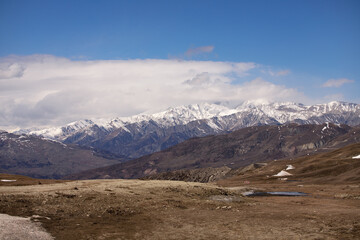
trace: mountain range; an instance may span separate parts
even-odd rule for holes
[[[21,130],[16,133],[24,133],[58,141],[67,144],[77,144],[81,146],[91,147],[98,150],[111,153],[122,158],[132,159],[166,149],[190,138],[221,134],[247,127],[267,125],[278,125],[291,123],[306,124],[320,124],[328,122],[339,124],[346,124],[350,126],[360,125],[360,105],[355,103],[333,102],[308,106],[291,102],[283,103],[246,102],[234,108],[230,108],[223,105],[206,103],[170,108],[165,111],[153,114],[142,114],[124,118],[80,120],[64,126],[38,130],[30,129]]]

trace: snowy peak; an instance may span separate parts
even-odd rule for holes
[[[322,113],[324,114],[332,112],[336,112],[340,113],[345,112],[355,112],[360,109],[360,105],[359,104],[343,102],[333,101],[327,104],[319,104],[312,106],[309,107],[309,110],[317,111]]]
[[[160,126],[166,127],[178,125],[183,125],[188,123],[192,121],[203,119],[208,119],[212,118],[216,116],[228,115],[237,112],[224,106],[213,104],[204,103],[202,104],[195,104],[170,108],[164,111],[152,114],[142,114],[136,115],[129,117],[120,117],[112,119],[103,119],[93,120],[93,123],[100,127],[110,130],[116,128],[122,128],[126,130],[126,125],[131,124],[152,121],[156,122]]]
[[[36,146],[36,141],[40,141],[40,140],[46,143],[53,143],[55,142],[60,145],[66,147],[66,145],[60,142],[58,142],[51,140],[42,139],[38,137],[30,136],[24,134],[20,135],[9,133],[5,131],[1,131],[0,134],[0,140],[1,144],[0,145],[3,147],[7,147],[16,146],[21,149],[25,147],[30,148]]]
[[[287,122],[291,122],[297,120],[308,120],[313,117],[319,117],[325,114],[347,114],[345,113],[360,111],[360,105],[352,103],[338,102],[334,101],[327,104],[320,104],[309,106],[304,106],[306,105],[291,102],[277,103],[271,103],[267,104],[259,102],[246,102],[236,108],[240,111],[248,110],[250,109],[254,110],[256,109],[261,111],[270,117],[275,119],[282,124]],[[312,123],[317,123],[316,121]]]
[[[185,106],[181,106],[173,108],[169,108],[168,110],[158,113],[151,115],[150,118],[155,121],[161,124],[161,125],[186,124],[192,121],[203,119],[209,119],[218,116],[228,115],[232,113],[231,109],[224,106],[213,104],[204,103],[202,104],[194,104]]]
[[[102,131],[105,135],[117,129],[121,129],[127,133],[134,134],[131,125],[136,125],[137,132],[141,132],[150,122],[161,128],[166,128],[181,125],[185,125],[198,120],[206,120],[207,127],[213,131],[208,133],[211,134],[218,132],[232,130],[255,125],[282,124],[290,122],[295,122],[303,124],[319,124],[327,122],[332,122],[338,124],[343,123],[353,125],[360,124],[360,105],[352,103],[338,102],[334,101],[327,104],[320,104],[309,106],[292,102],[273,103],[269,103],[265,101],[247,101],[235,108],[230,108],[222,105],[205,103],[174,107],[168,109],[164,111],[152,114],[141,114],[129,117],[121,117],[110,119],[102,119],[82,120],[71,123],[65,126],[32,131],[22,130],[20,132],[25,133],[43,136],[43,137],[62,141],[80,132],[84,135],[91,136],[99,135],[98,131]],[[207,130],[200,130],[205,133]]]
[[[227,107],[215,104],[201,103],[203,104],[195,104],[170,108],[161,112],[153,114],[141,114],[128,117],[120,117],[112,119],[97,119],[76,121],[61,127],[56,127],[39,130],[38,129],[32,130],[21,130],[16,133],[24,133],[32,135],[38,135],[46,138],[53,139],[64,140],[69,136],[79,131],[87,131],[87,134],[92,135],[93,134],[93,128],[99,128],[105,131],[110,132],[116,129],[122,129],[126,131],[129,131],[126,126],[132,124],[140,124],[146,122],[152,121],[162,127],[168,127],[178,125],[184,125],[196,120],[205,119],[210,119],[217,116],[223,116],[232,114],[237,112],[236,110],[227,108]]]
[[[80,130],[86,129],[87,127],[91,126],[95,123],[94,122],[90,120],[82,120],[74,122],[73,122],[63,127],[56,127],[40,130],[36,130],[28,132],[28,134],[33,135],[37,135],[42,136],[46,138],[53,139],[57,137],[59,138],[67,136]]]

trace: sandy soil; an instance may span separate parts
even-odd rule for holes
[[[30,217],[37,214],[36,221],[40,221],[45,229],[57,239],[360,239],[360,184],[344,185],[308,185],[295,182],[286,182],[267,184],[228,183],[223,181],[221,185],[167,181],[117,180],[88,180],[61,183],[21,186],[0,186],[0,212],[16,216]],[[299,191],[309,193],[308,197],[243,197],[241,193],[250,189],[273,191]]]

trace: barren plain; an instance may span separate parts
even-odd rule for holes
[[[20,178],[15,182],[0,182],[0,213],[16,216],[30,217],[34,221],[39,221],[46,230],[56,239],[360,239],[360,184],[311,184],[287,181],[257,182],[223,181],[219,183],[197,183],[177,181],[142,180],[93,180],[58,182],[39,180],[12,175],[1,176],[1,178],[13,179]],[[250,190],[259,191],[296,191],[308,193],[308,196],[296,197],[270,196],[256,197],[244,197],[242,193]]]

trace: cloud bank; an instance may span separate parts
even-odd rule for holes
[[[0,59],[1,70],[0,75],[0,128],[7,129],[18,127],[39,127],[59,125],[86,118],[104,118],[120,116],[128,116],[146,111],[165,109],[172,106],[204,102],[228,102],[234,106],[246,100],[263,99],[269,101],[300,101],[305,97],[296,90],[272,83],[260,78],[256,74],[260,66],[254,63],[201,61],[160,60],[159,59],[129,60],[74,61],[64,58],[47,55],[33,55],[24,57],[12,56]]]

